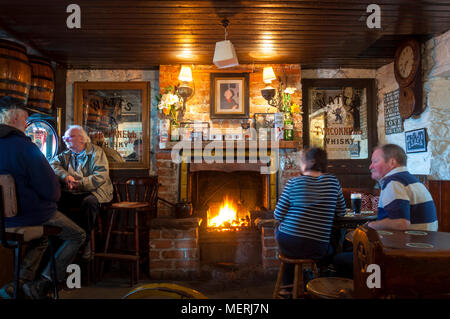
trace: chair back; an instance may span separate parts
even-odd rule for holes
[[[0,174],[0,242],[7,246],[5,223],[5,218],[13,217],[17,215],[17,199],[15,189],[15,184],[14,179],[11,175],[7,174]]]
[[[158,180],[157,176],[153,176],[149,177],[133,177],[128,179],[124,182],[115,182],[114,186],[116,198],[118,202],[128,201],[129,202],[148,202],[152,209],[156,209],[157,205],[158,190],[159,186]]]

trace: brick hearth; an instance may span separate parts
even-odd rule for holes
[[[202,262],[200,257],[199,226],[202,221],[198,218],[175,219],[169,218],[158,218],[151,221],[150,238],[150,275],[152,279],[171,279],[179,280],[208,278],[215,277],[211,268]],[[256,219],[255,225],[260,238],[260,243],[261,257],[260,262],[248,265],[247,261],[241,266],[237,263],[230,262],[218,263],[228,269],[228,273],[234,267],[234,272],[227,275],[229,279],[244,279],[239,277],[243,275],[248,277],[250,269],[254,276],[272,277],[277,273],[279,265],[278,257],[278,247],[275,239],[274,232],[276,221],[272,219]],[[242,270],[239,274],[239,268],[248,269]]]

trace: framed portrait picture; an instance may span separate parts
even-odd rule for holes
[[[225,118],[249,118],[249,73],[211,73],[211,85],[210,116],[212,119]]]
[[[405,137],[406,153],[413,153],[426,152],[427,150],[426,131],[425,127],[421,129],[413,130],[405,132]]]
[[[102,147],[108,159],[110,169],[149,169],[149,147],[150,141],[149,126],[150,82],[74,82],[74,123],[83,126],[94,144]]]

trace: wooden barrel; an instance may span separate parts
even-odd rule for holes
[[[0,97],[5,96],[9,96],[26,104],[28,99],[31,81],[31,69],[25,47],[17,43],[11,41],[0,39]]]
[[[52,113],[54,93],[54,75],[50,60],[39,56],[29,56],[29,60],[31,68],[31,83],[28,102],[27,106],[31,109],[39,111],[39,112]]]

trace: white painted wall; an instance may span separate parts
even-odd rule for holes
[[[430,179],[450,180],[450,174],[449,156],[450,148],[450,81],[448,77],[450,73],[450,30],[442,35],[431,39],[422,46],[423,97],[424,111],[420,115],[404,120],[404,131],[408,131],[423,128],[427,128],[427,152],[408,154],[408,170],[413,174],[419,174],[428,175]],[[392,143],[397,144],[405,148],[405,132],[385,136],[384,109],[383,97],[385,93],[398,89],[394,74],[394,62],[378,69],[376,73],[378,88],[378,119],[377,123],[379,143]]]

